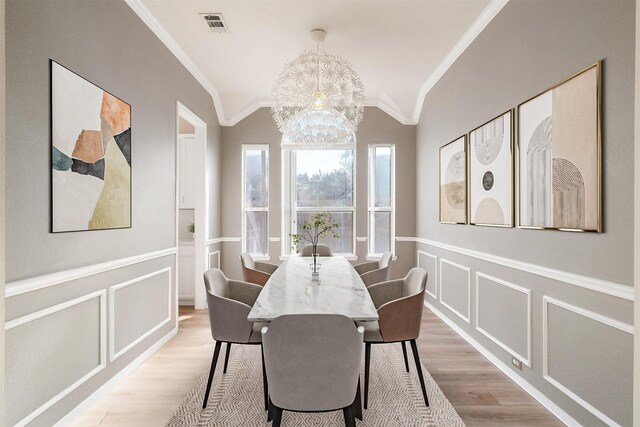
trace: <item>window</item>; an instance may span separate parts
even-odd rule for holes
[[[395,164],[394,153],[395,149],[393,145],[369,145],[369,190],[368,201],[369,255],[379,255],[386,252],[395,252],[394,242],[395,238]]]
[[[283,152],[285,159],[285,203],[284,230],[286,231],[283,248],[285,255],[292,252],[289,233],[297,233],[297,224],[302,224],[314,214],[323,212],[330,213],[334,221],[341,224],[340,228],[336,230],[340,238],[326,237],[320,242],[330,246],[332,252],[342,254],[353,254],[355,243],[355,216],[354,149],[327,150],[288,150]]]
[[[243,251],[253,255],[264,256],[268,255],[268,176],[269,172],[268,159],[268,145],[243,145],[242,154],[242,202],[243,214],[242,223]]]

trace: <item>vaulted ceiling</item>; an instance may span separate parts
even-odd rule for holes
[[[351,63],[363,82],[368,105],[379,107],[401,122],[407,124],[417,124],[425,94],[458,56],[504,5],[506,0],[199,0],[125,0],[211,94],[222,125],[233,125],[260,107],[270,105],[272,85],[285,63],[295,58],[302,50],[315,48],[308,35],[312,29],[321,28],[328,33],[322,49],[330,53],[341,55]],[[220,34],[210,32],[200,13],[222,13],[230,33]]]

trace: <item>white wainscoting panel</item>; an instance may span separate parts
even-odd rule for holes
[[[438,289],[439,283],[438,276],[438,258],[434,255],[427,252],[418,250],[416,263],[417,267],[424,268],[421,264],[420,259],[421,255],[425,256],[429,258],[433,261],[433,277],[428,277],[427,285],[425,291],[427,294],[437,300]],[[433,284],[433,293],[429,289],[429,283]]]
[[[215,268],[220,268],[220,252],[218,249],[217,251],[211,252],[208,255],[208,269]]]
[[[109,361],[112,362],[138,344],[159,329],[171,321],[171,301],[172,267],[167,267],[136,278],[109,288]],[[120,350],[115,350],[115,338],[116,328],[115,323],[116,293],[122,289],[136,284],[157,276],[166,274],[167,280],[167,316],[146,332]]]
[[[100,324],[100,328],[98,332],[100,349],[99,364],[94,368],[76,381],[41,405],[31,413],[15,424],[15,426],[23,426],[27,424],[88,380],[106,367],[107,361],[107,345],[106,290],[100,290],[44,309],[21,317],[5,323],[5,331],[7,331],[36,320],[70,308],[94,299],[99,297],[100,315],[99,313]]]
[[[531,369],[532,339],[531,325],[532,319],[532,311],[531,290],[497,278],[480,272],[476,272],[476,308],[475,312],[476,318],[476,329],[485,336],[513,356],[518,358],[522,363]],[[525,356],[511,347],[498,338],[489,331],[482,327],[481,322],[481,310],[486,307],[481,307],[480,301],[481,297],[481,292],[480,279],[483,278],[496,284],[521,293],[526,296],[526,308],[523,314],[526,316],[526,331],[521,331],[526,334],[527,350]],[[499,307],[490,307],[491,310],[499,309]]]
[[[609,426],[616,426],[620,425],[609,416],[582,397],[580,397],[578,393],[551,376],[549,372],[549,363],[551,355],[549,351],[549,308],[551,304],[589,319],[625,333],[633,335],[634,331],[633,326],[588,310],[545,295],[543,298],[543,378],[599,419]],[[618,363],[613,356],[612,362]]]
[[[177,253],[177,247],[173,247],[165,249],[101,263],[64,271],[49,274],[26,279],[6,284],[5,298],[8,298],[52,286],[110,271],[175,254]]]
[[[462,319],[466,322],[470,324],[471,310],[471,281],[470,268],[466,267],[443,258],[440,258],[439,271],[439,298],[440,303]],[[443,280],[444,276],[443,271],[443,264],[445,264],[461,270],[465,272],[467,276],[466,304],[467,306],[466,313],[463,313],[457,310],[444,300],[443,285]]]

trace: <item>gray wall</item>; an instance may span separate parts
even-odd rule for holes
[[[129,7],[122,1],[11,1],[6,4],[7,151],[6,274],[8,282],[33,279],[43,275],[173,248],[175,244],[175,168],[176,100],[180,101],[208,124],[208,158],[212,171],[210,179],[211,237],[219,236],[219,126],[211,97]],[[7,368],[8,424],[13,424],[34,411],[67,387],[96,369],[93,375],[35,419],[32,425],[51,425],[176,327],[175,298],[175,254],[164,256],[7,298],[7,322],[42,311],[48,313],[59,304],[62,309],[9,329],[7,333]],[[132,159],[133,226],[129,229],[57,234],[49,233],[50,180],[49,59],[53,59],[132,104]],[[113,344],[115,357],[108,353],[101,360],[101,352],[109,342]],[[77,300],[93,292],[99,293],[87,301]],[[124,351],[150,330],[146,338]],[[105,308],[113,308],[115,316],[108,316]],[[134,280],[130,285],[122,288],[116,285]],[[106,335],[101,335],[100,325],[106,325]],[[65,309],[68,301],[78,302]],[[107,305],[100,307],[101,297]]]
[[[515,351],[523,352],[523,334],[531,344],[531,366],[514,372],[542,392],[571,416],[585,425],[596,425],[601,422],[575,400],[576,395],[618,423],[629,425],[631,421],[631,333],[589,317],[592,313],[632,325],[633,303],[628,299],[612,296],[610,291],[618,284],[633,286],[633,199],[634,47],[635,13],[633,0],[621,1],[510,1],[427,94],[417,130],[417,237],[428,240],[418,244],[418,248],[437,258],[423,257],[434,271],[442,261],[447,266],[439,270],[441,292],[426,300],[508,366]],[[578,233],[438,224],[438,149],[443,145],[593,63],[603,59],[603,206],[604,234]],[[514,260],[576,274],[574,281],[603,284],[604,291],[596,292],[568,284],[558,275],[549,278],[518,268]],[[547,356],[550,376],[566,388],[564,392],[543,377],[543,359]],[[544,295],[582,309],[579,314],[551,300],[545,304]],[[471,315],[468,322],[451,310],[468,306]],[[510,266],[498,265],[483,253],[507,258]],[[460,275],[469,268],[468,286],[462,286]],[[597,398],[594,390],[607,390],[610,398]],[[527,331],[527,306],[531,311],[531,337]],[[543,336],[548,338],[548,356],[543,351]],[[505,350],[490,338],[497,339],[511,350]],[[459,268],[452,268],[446,261],[457,263]],[[501,279],[521,289],[505,286]],[[487,281],[480,272],[494,278]],[[521,306],[521,310],[510,310],[514,305]],[[606,342],[607,346],[593,343]]]
[[[222,234],[226,237],[240,238],[242,233],[241,202],[241,154],[242,144],[266,144],[270,145],[269,158],[269,207],[269,233],[271,237],[282,237],[281,228],[281,211],[282,207],[281,192],[282,157],[280,146],[282,135],[277,128],[268,108],[261,108],[234,126],[222,128],[222,180],[224,184],[222,188]],[[371,107],[365,109],[364,117],[357,130],[356,171],[356,237],[367,237],[367,190],[368,144],[393,143],[396,147],[396,236],[415,236],[415,126],[403,125],[379,109]],[[222,259],[222,268],[229,277],[240,278],[241,274],[238,257],[242,246],[240,241],[223,242]],[[397,261],[392,264],[392,275],[396,277],[403,275],[415,264],[415,252],[413,242],[396,242]],[[367,242],[356,242],[356,254],[360,258],[353,263],[364,262],[367,252]],[[271,262],[277,262],[281,252],[281,241],[270,242]]]
[[[635,54],[636,77],[635,98],[635,177],[634,182],[640,182],[640,73],[637,71],[640,70],[640,29],[638,25],[640,21],[640,8],[636,7]],[[635,333],[634,360],[634,426],[640,427],[640,333]],[[640,280],[640,222],[636,220],[634,234],[634,277],[636,283]],[[636,331],[640,329],[640,286],[635,286],[635,325]],[[634,210],[636,219],[640,214],[640,186],[636,185],[635,190],[634,204],[635,208]]]
[[[0,397],[0,426],[5,426],[5,412],[4,386],[5,374],[4,361],[5,359],[5,335],[4,331],[5,315],[4,282],[5,284],[5,250],[5,0],[0,0],[0,288]]]

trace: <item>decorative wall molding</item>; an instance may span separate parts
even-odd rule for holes
[[[412,124],[418,124],[426,95],[430,91],[452,65],[508,2],[510,0],[492,0],[489,4],[476,19],[433,72],[427,79],[420,89],[417,99],[412,119]]]
[[[212,267],[212,256],[217,256],[217,268],[219,269],[221,265],[220,262],[221,262],[220,257],[220,250],[216,250],[216,251],[208,253],[208,258],[207,256],[208,262],[207,269],[211,269]]]
[[[562,422],[568,426],[577,426],[582,425],[545,395],[515,372],[511,367],[503,362],[494,355],[473,338],[459,326],[436,308],[435,306],[430,303],[425,301],[424,305],[428,308],[459,335],[477,350],[495,366],[547,409]]]
[[[75,419],[91,407],[104,395],[127,376],[177,334],[178,329],[175,328],[167,334],[110,379],[55,424],[54,427],[65,427],[71,425]]]
[[[475,312],[476,318],[476,329],[500,347],[511,355],[518,358],[525,365],[530,368],[532,367],[531,361],[532,355],[532,311],[531,290],[480,272],[476,272],[476,308]],[[519,353],[481,327],[480,322],[480,306],[479,301],[480,289],[479,280],[481,277],[491,281],[497,284],[514,290],[523,293],[527,296],[527,355],[524,356]]]
[[[82,377],[54,396],[17,423],[14,427],[26,425],[34,419],[105,368],[107,363],[107,337],[106,294],[106,290],[103,289],[44,309],[21,317],[5,323],[5,331],[15,328],[30,322],[64,310],[74,306],[91,300],[96,298],[100,298],[100,332],[99,330],[100,350],[99,365],[87,373]]]
[[[172,267],[167,267],[153,272],[113,286],[109,287],[109,361],[112,362],[124,354],[162,327],[171,321],[171,299]],[[135,340],[116,353],[115,346],[115,295],[117,291],[121,289],[160,275],[167,273],[167,287],[168,285],[167,293],[168,297],[167,306],[167,317]]]
[[[178,252],[176,246],[158,251],[151,252],[101,263],[54,273],[18,281],[6,284],[5,298],[9,298],[29,292],[83,278],[136,264],[171,255],[175,255]]]
[[[426,287],[425,291],[428,295],[437,300],[438,296],[439,278],[438,257],[427,252],[418,250],[417,253],[416,266],[420,268],[420,255],[424,255],[428,257],[433,259],[435,276],[434,280],[435,286],[435,294],[430,292]]]
[[[369,239],[366,237],[356,237],[356,241],[359,242],[365,242]]]
[[[397,241],[410,241],[439,248],[460,254],[480,259],[489,262],[555,280],[572,285],[630,301],[634,301],[634,289],[632,286],[564,271],[516,260],[486,253],[426,239],[414,237],[397,237]]]
[[[633,326],[580,307],[568,303],[548,296],[543,295],[543,378],[596,417],[609,426],[618,426],[618,424],[592,405],[580,397],[574,392],[549,375],[548,370],[548,305],[552,304],[580,315],[604,324],[632,335],[634,334],[634,328]]]
[[[179,44],[156,19],[148,10],[141,0],[124,0],[127,4],[151,30],[161,41],[168,49],[205,89],[212,97],[212,99],[220,125],[226,124],[222,104],[218,91],[212,83],[200,69],[195,64],[188,54],[181,48]]]
[[[470,320],[471,316],[471,279],[470,268],[466,267],[443,258],[439,258],[439,271],[438,275],[439,279],[439,302],[463,320],[469,324],[471,324]],[[467,276],[467,311],[466,315],[458,311],[448,304],[443,300],[442,283],[442,264],[444,263],[454,267],[466,272]]]
[[[281,237],[269,237],[269,241],[272,242],[279,242],[281,241]]]
[[[241,237],[220,237],[218,238],[210,239],[205,242],[205,245],[208,246],[218,243],[227,242],[239,242],[241,241]]]

